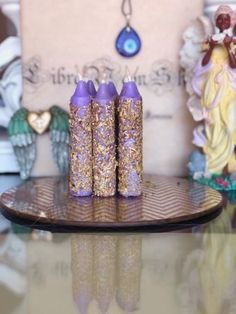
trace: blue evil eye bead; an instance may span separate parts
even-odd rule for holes
[[[128,26],[124,28],[123,28],[119,34],[116,40],[116,48],[119,54],[125,57],[132,57],[136,55],[140,51],[141,47],[141,42],[140,38],[137,33],[132,27]]]

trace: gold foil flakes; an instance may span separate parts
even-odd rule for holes
[[[95,102],[93,104],[92,115],[93,119],[93,161],[94,183],[93,189],[94,195],[106,197],[115,195],[116,191],[116,147],[115,143],[116,139],[115,134],[115,108],[114,101],[108,102],[110,103],[102,104]]]
[[[142,191],[143,163],[143,121],[142,100],[126,99],[120,98],[118,106],[119,132],[118,143],[118,160],[119,164],[118,171],[118,190],[120,194],[126,197],[133,196],[137,196],[141,195]]]
[[[70,109],[70,165],[69,184],[69,188],[72,195],[79,196],[88,196],[92,194],[93,175],[92,174],[92,136],[91,113],[91,104],[84,106],[78,106],[71,104]]]

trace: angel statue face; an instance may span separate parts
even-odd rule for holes
[[[220,30],[222,32],[225,30],[230,28],[231,26],[231,18],[229,14],[222,14],[218,15],[218,16],[216,20],[216,25]]]

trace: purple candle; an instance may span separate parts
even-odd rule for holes
[[[87,89],[87,85],[85,81],[80,80],[77,85],[74,95],[71,97],[70,112],[70,162],[69,185],[70,194],[76,196],[88,196],[92,194],[92,144],[91,105],[91,98]]]
[[[130,79],[125,82],[120,95],[118,107],[118,122],[119,126],[118,149],[118,158],[119,162],[118,171],[118,190],[120,194],[126,197],[133,196],[137,196],[141,195],[142,191],[143,158],[143,118],[142,99],[136,86],[135,82]]]
[[[111,94],[107,83],[101,83],[93,103],[93,150],[93,161],[94,183],[94,194],[97,196],[101,196],[105,197],[112,196],[116,193],[116,156],[115,133],[115,109],[114,98]]]
[[[88,80],[87,85],[88,91],[91,97],[94,98],[96,95],[96,90],[94,84],[92,80]]]

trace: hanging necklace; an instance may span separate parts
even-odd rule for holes
[[[125,18],[126,22],[126,26],[121,30],[116,40],[116,49],[121,56],[126,57],[132,57],[139,53],[139,52],[141,48],[141,41],[139,36],[135,30],[130,26],[130,21],[132,14],[132,5],[131,0],[122,0],[121,12]]]

